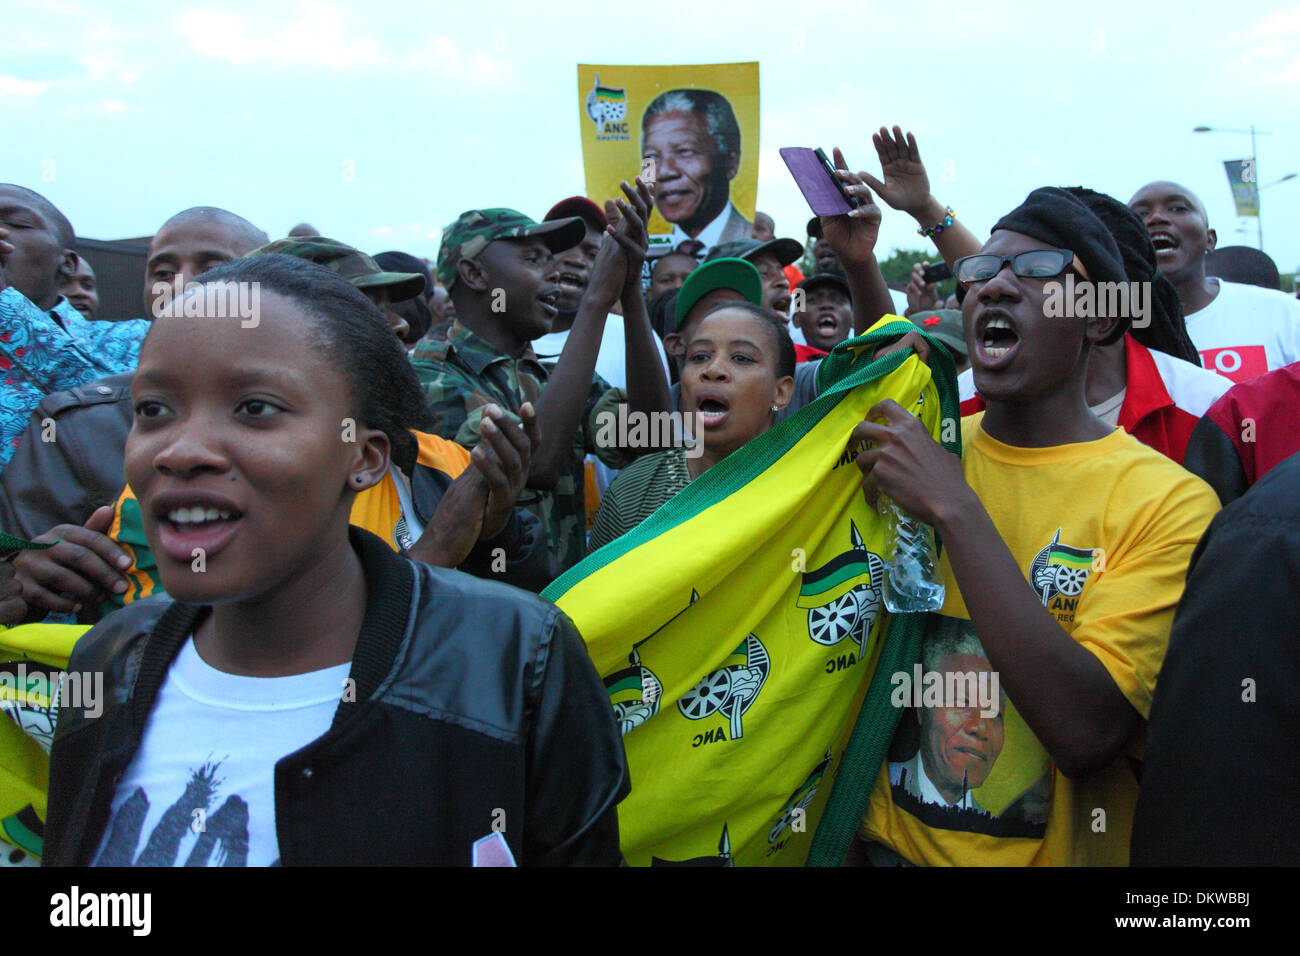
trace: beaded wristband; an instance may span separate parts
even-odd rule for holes
[[[954,212],[951,207],[946,207],[946,214],[943,221],[930,228],[919,228],[917,231],[920,236],[936,236],[940,234],[947,228],[952,227],[954,220]]]

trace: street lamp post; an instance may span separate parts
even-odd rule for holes
[[[1256,145],[1256,129],[1253,122],[1248,130],[1223,128],[1204,126],[1196,126],[1192,132],[1203,133],[1208,132],[1249,133],[1251,140],[1251,153],[1252,167],[1258,180],[1258,169]],[[1259,197],[1260,190],[1257,186],[1257,237],[1260,250],[1263,251],[1262,232],[1262,202]],[[1258,131],[1260,135],[1267,135],[1269,131]]]

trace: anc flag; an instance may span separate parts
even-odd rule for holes
[[[710,469],[635,529],[586,558],[543,592],[574,620],[607,687],[624,736],[633,787],[619,808],[622,850],[631,865],[799,865],[808,862],[818,824],[816,862],[840,862],[863,812],[872,782],[900,714],[889,703],[889,673],[912,667],[919,650],[923,615],[888,616],[880,599],[885,545],[881,519],[865,502],[848,437],[872,406],[889,397],[914,411],[934,436],[956,452],[959,433],[954,369],[946,350],[932,345],[936,376],[908,350],[868,363],[868,351],[916,327],[889,315],[865,335],[839,345],[819,368],[819,399]]]
[[[43,821],[47,806],[48,758],[56,722],[63,671],[76,641],[90,628],[80,625],[36,623],[10,628],[0,626],[0,839],[40,860],[43,847]],[[0,532],[0,551],[45,550],[54,542],[38,544]],[[6,854],[0,863],[12,859]]]
[[[56,721],[60,678],[76,641],[88,630],[89,626],[39,623],[0,629],[0,838],[37,858],[41,858],[49,765],[48,756]]]
[[[1047,560],[1049,565],[1056,565],[1074,568],[1091,569],[1094,558],[1094,549],[1080,549],[1066,545],[1054,544],[1049,552]]]

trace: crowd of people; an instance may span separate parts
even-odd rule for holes
[[[923,661],[997,673],[1005,699],[992,717],[977,707],[920,708],[880,770],[848,862],[864,866],[1297,862],[1297,830],[1282,801],[1300,777],[1286,751],[1300,667],[1294,641],[1300,562],[1291,532],[1300,518],[1300,301],[1254,278],[1259,259],[1215,254],[1217,237],[1197,196],[1174,182],[1135,183],[1127,201],[1080,187],[1038,186],[988,231],[956,214],[962,196],[935,196],[915,138],[896,127],[873,135],[881,176],[854,172],[837,149],[834,163],[853,212],[813,219],[796,239],[760,212],[746,237],[729,202],[716,216],[676,208],[669,245],[649,241],[658,189],[684,175],[664,148],[616,197],[562,197],[538,218],[501,206],[467,210],[446,227],[435,263],[398,250],[369,255],[302,223],[277,240],[235,211],[189,207],[162,223],[150,242],[139,318],[104,317],[72,224],[46,197],[21,185],[0,185],[0,517],[7,549],[0,568],[0,646],[26,628],[79,627],[65,665],[27,650],[0,667],[103,676],[98,699],[0,697],[18,725],[47,717],[48,792],[0,820],[6,862],[75,865],[463,864],[504,859],[523,865],[618,865],[618,804],[633,788],[608,694],[572,622],[537,593],[592,553],[630,532],[702,476],[818,399],[822,360],[899,311],[915,327],[873,355],[911,350],[941,375],[940,348],[959,372],[961,457],[951,454],[903,407],[885,401],[848,436],[868,502],[884,494],[939,533],[947,598]],[[881,219],[908,215],[956,280],[948,298],[918,262],[905,289],[890,289],[876,258]],[[679,413],[696,433],[635,440],[609,423]],[[656,119],[704,129],[693,98],[667,98]],[[999,762],[1007,799],[977,792]]]

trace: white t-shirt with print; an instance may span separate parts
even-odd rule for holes
[[[1202,309],[1185,317],[1187,330],[1202,359],[1204,367],[1223,375],[1235,382],[1242,382],[1266,372],[1300,360],[1300,300],[1279,291],[1216,279],[1219,289],[1214,299]]]
[[[627,388],[625,329],[623,316],[611,313],[607,316],[595,366],[595,373],[612,387]],[[539,362],[554,362],[558,360],[572,329],[561,332],[549,333],[534,340],[531,344]],[[652,338],[666,377],[668,376],[668,360],[660,338],[652,333]]]
[[[345,689],[350,663],[303,674],[269,679],[227,674],[202,661],[190,636],[164,678],[138,750],[117,788],[95,865],[218,866],[265,866],[279,864],[274,793],[274,766],[279,761],[327,733]]]

